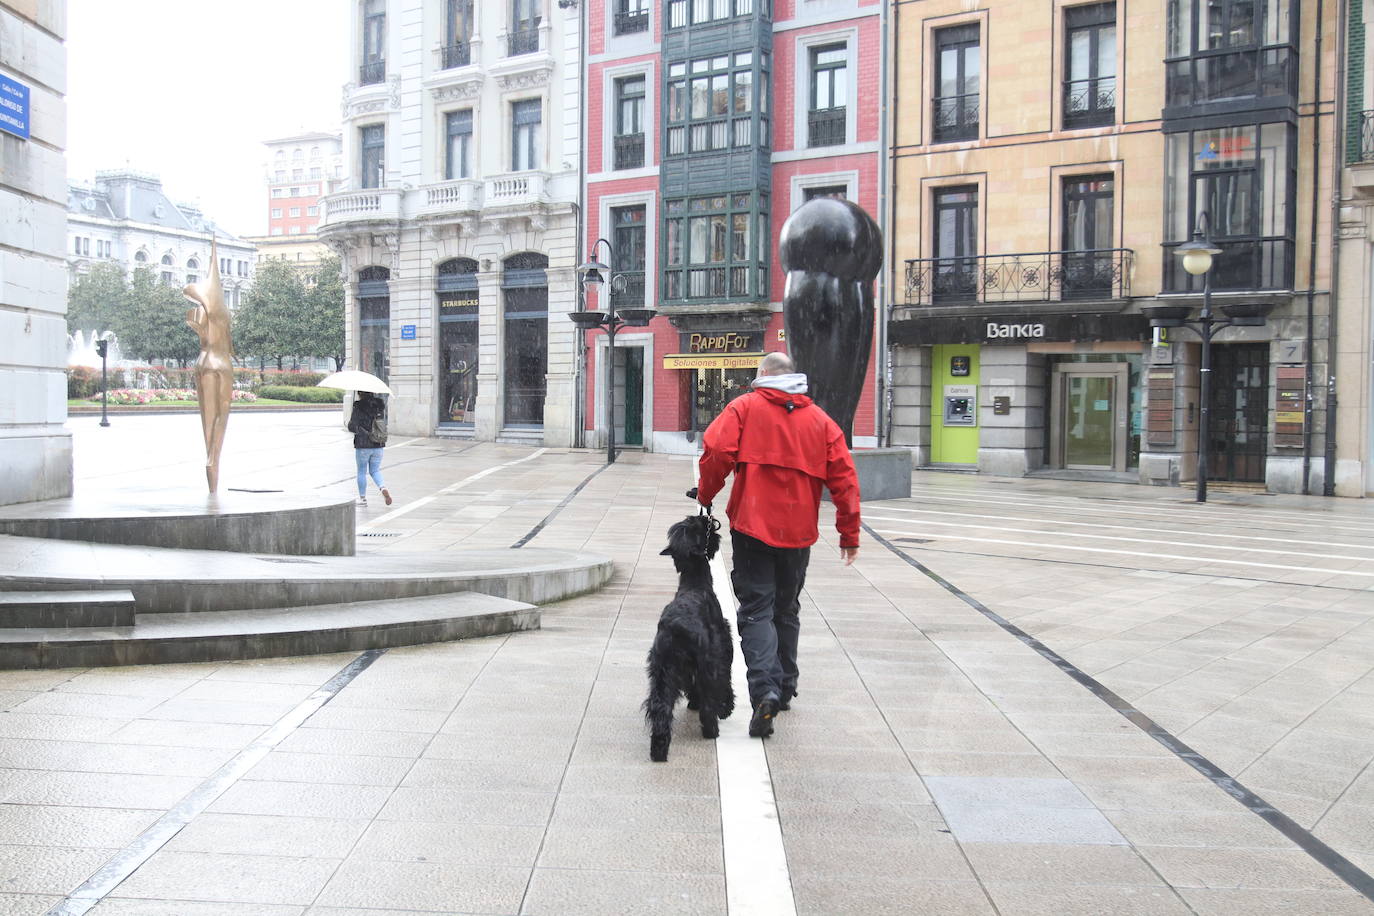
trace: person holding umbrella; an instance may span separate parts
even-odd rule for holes
[[[376,393],[390,393],[389,387],[380,379],[370,374],[354,370],[347,370],[330,375],[318,382],[317,387],[340,388],[357,392],[347,427],[348,431],[354,434],[355,459],[357,471],[358,505],[366,507],[367,481],[369,475],[380,491],[386,505],[392,505],[393,499],[384,482],[381,471],[382,456],[387,441],[386,404]]]

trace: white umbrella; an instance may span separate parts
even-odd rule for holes
[[[343,370],[329,375],[316,383],[317,387],[341,389],[349,391],[364,391],[383,394],[392,394],[391,390],[386,383],[376,376],[359,370]]]

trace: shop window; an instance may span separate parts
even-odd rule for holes
[[[940,142],[975,139],[979,136],[981,72],[980,39],[979,25],[971,24],[936,30],[934,36],[936,58],[935,73],[935,92],[933,102],[933,141]]]
[[[504,331],[503,362],[504,390],[504,427],[541,427],[543,419],[548,361],[548,316],[547,257],[532,252],[512,255],[503,262],[502,286]]]
[[[472,425],[475,410],[479,361],[478,286],[476,274],[479,266],[475,260],[460,258],[441,263],[437,268],[436,287],[438,310],[440,361],[440,424]]]
[[[1116,7],[1114,2],[1065,9],[1064,16],[1066,37],[1065,44],[1063,119],[1065,128],[1111,125],[1114,121],[1116,110]]]
[[[1209,277],[1213,290],[1291,289],[1293,284],[1295,215],[1295,132],[1287,122],[1262,124],[1179,132],[1166,135],[1165,192],[1165,229],[1164,290],[1174,292],[1201,290],[1202,278],[1186,274],[1171,249],[1190,238],[1206,213],[1206,234],[1223,252],[1215,258]]]

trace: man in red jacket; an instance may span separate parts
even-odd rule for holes
[[[726,511],[730,522],[733,554],[732,584],[740,605],[737,619],[753,711],[748,731],[753,738],[771,735],[775,713],[789,708],[798,680],[799,596],[804,583],[811,545],[819,539],[817,524],[822,484],[828,488],[837,513],[836,522],[844,565],[850,565],[858,554],[860,515],[858,483],[852,459],[839,426],[806,396],[806,375],[796,373],[788,355],[776,351],[763,357],[751,392],[732,401],[704,433],[704,451],[699,464],[698,501],[708,508],[733,469],[735,479]]]

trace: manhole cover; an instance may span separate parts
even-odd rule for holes
[[[357,532],[357,537],[376,538],[389,538],[401,536],[401,532],[367,531]]]

